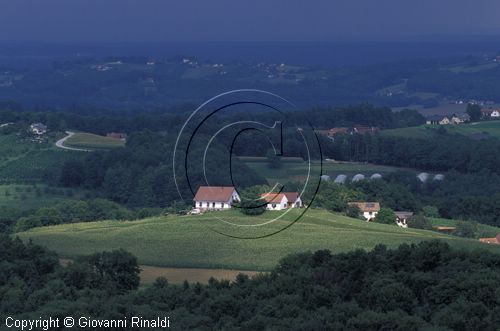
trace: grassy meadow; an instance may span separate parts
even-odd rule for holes
[[[119,139],[112,138],[89,133],[77,132],[71,137],[66,140],[64,144],[65,146],[78,148],[103,149],[120,148],[125,146],[125,142]]]
[[[413,243],[433,239],[441,239],[453,246],[472,249],[483,248],[500,253],[500,247],[482,244],[475,240],[464,239],[430,231],[411,229],[401,229],[394,225],[370,223],[321,210],[310,210],[296,223],[284,231],[269,237],[257,239],[235,239],[216,233],[213,229],[234,235],[261,235],[278,230],[289,224],[302,210],[294,210],[285,217],[266,226],[242,228],[225,224],[218,218],[238,224],[256,224],[265,222],[278,216],[278,212],[268,212],[258,217],[246,217],[236,210],[221,212],[214,212],[201,215],[178,216],[174,215],[133,221],[108,221],[70,224],[36,228],[26,232],[15,234],[24,240],[31,240],[57,252],[61,257],[70,258],[99,251],[123,248],[137,256],[140,264],[165,267],[216,268],[265,271],[273,268],[280,259],[288,254],[321,249],[328,249],[335,253],[343,252],[355,249],[371,249],[378,244],[394,247],[404,243]]]

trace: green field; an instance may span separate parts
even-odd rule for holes
[[[102,149],[119,148],[125,146],[125,142],[119,139],[112,138],[89,133],[85,133],[79,132],[80,133],[75,133],[72,137],[68,138],[64,143],[65,146],[79,148]]]
[[[282,168],[278,169],[272,169],[268,167],[268,163],[262,159],[248,159],[242,159],[247,166],[265,178],[270,183],[277,181],[284,183],[292,181],[303,181],[306,177],[308,169],[308,163],[303,161],[297,162],[297,160],[290,160],[283,162]],[[337,175],[342,174],[351,177],[359,173],[363,174],[368,177],[376,173],[385,174],[403,169],[413,171],[412,169],[370,164],[364,163],[323,161],[323,174],[330,176],[333,180]],[[319,175],[320,166],[319,162],[315,161],[311,163],[311,175]]]
[[[16,182],[20,183],[33,182],[38,182],[58,175],[58,169],[68,160],[85,156],[81,153],[64,150],[55,147],[51,138],[45,142],[39,143],[30,141],[13,133],[11,134],[0,134],[0,183],[7,183]]]
[[[468,136],[474,133],[486,133],[493,137],[500,138],[500,121],[486,121],[482,122],[478,122],[469,124],[453,125],[445,125],[441,126],[446,129],[449,134],[458,134]],[[433,135],[440,126],[439,125],[422,125],[422,126],[385,130],[381,134],[403,137],[429,137]]]
[[[218,268],[250,270],[271,270],[282,257],[292,253],[328,249],[335,253],[358,249],[371,249],[380,242],[392,248],[403,243],[413,243],[431,239],[441,239],[456,247],[471,248],[483,248],[500,253],[500,246],[484,245],[475,240],[464,239],[430,231],[411,229],[401,229],[394,225],[388,225],[369,223],[320,210],[310,210],[298,222],[286,230],[269,237],[258,239],[235,239],[218,234],[210,228],[243,234],[262,234],[279,229],[290,222],[290,218],[285,218],[263,227],[242,230],[238,227],[224,225],[217,217],[221,217],[239,224],[261,222],[276,217],[275,212],[268,212],[257,218],[246,217],[236,211],[230,211],[189,216],[170,216],[153,218],[136,221],[108,221],[70,224],[37,228],[18,234],[24,241],[30,239],[55,251],[65,258],[73,258],[79,255],[105,250],[124,248],[137,256],[140,264],[169,267],[185,267]],[[297,214],[289,214],[293,219]],[[300,212],[293,209],[293,213]]]

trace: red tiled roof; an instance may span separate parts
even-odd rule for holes
[[[221,202],[226,202],[230,200],[235,189],[234,187],[216,186],[200,186],[197,191],[195,197],[192,199],[195,201]]]
[[[297,192],[283,192],[283,193],[287,198],[290,203],[294,203],[299,197],[299,193]]]
[[[265,200],[268,203],[272,203],[270,202],[276,203],[280,203],[285,195],[284,193],[263,193],[265,194],[261,194],[261,198]]]

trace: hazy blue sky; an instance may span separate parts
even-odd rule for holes
[[[0,40],[65,41],[218,41],[316,41],[356,39],[369,40],[406,39],[410,36],[429,35],[455,35],[500,34],[500,1],[496,0],[303,0],[181,0],[177,1],[161,0],[0,0]]]

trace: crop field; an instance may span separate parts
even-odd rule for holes
[[[308,169],[308,163],[301,161],[302,162],[293,161],[283,162],[282,168],[278,169],[272,169],[268,167],[268,163],[263,160],[244,160],[246,165],[268,180],[268,182],[273,183],[277,181],[284,183],[292,181],[303,181],[306,177]],[[385,174],[399,170],[406,170],[415,171],[411,169],[363,163],[359,163],[323,161],[323,174],[330,176],[333,180],[337,175],[342,174],[351,177],[359,173],[363,174],[368,177],[376,173]],[[319,162],[311,162],[311,175],[319,175],[320,167]]]
[[[278,212],[268,212],[258,217],[248,217],[234,210],[221,212],[214,212],[201,215],[156,217],[137,221],[108,221],[70,224],[36,228],[26,232],[15,234],[24,240],[31,240],[57,252],[62,258],[70,258],[99,251],[123,248],[137,256],[140,264],[152,266],[190,268],[215,268],[266,271],[274,267],[280,259],[289,254],[320,249],[328,249],[335,253],[358,249],[371,249],[378,244],[394,247],[404,243],[416,243],[424,240],[437,239],[444,240],[453,246],[470,249],[483,248],[500,253],[500,247],[482,244],[476,240],[459,238],[431,231],[398,228],[397,226],[370,223],[321,210],[310,210],[296,223],[286,230],[265,238],[255,239],[236,239],[218,234],[213,229],[234,235],[261,235],[278,230],[289,224],[303,210],[293,210],[284,217],[264,226],[245,227],[228,225],[220,220],[229,220],[235,224],[255,225],[276,218]]]
[[[112,138],[88,133],[83,133],[79,132],[81,133],[76,133],[65,141],[63,145],[70,147],[82,148],[99,149],[107,149],[125,147],[125,142],[119,139]]]
[[[492,137],[500,138],[500,121],[485,121],[483,122],[477,122],[469,124],[453,125],[443,125],[442,127],[446,129],[449,134],[458,134],[466,136],[476,133],[486,133]],[[428,137],[433,135],[440,126],[438,125],[423,125],[421,126],[386,130],[382,131],[382,134],[403,137]]]

